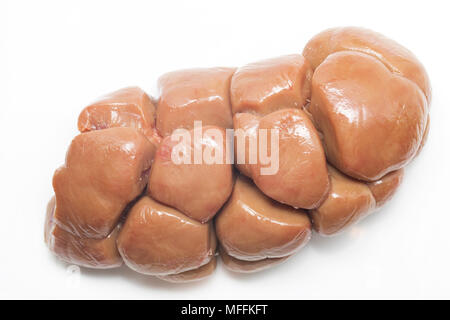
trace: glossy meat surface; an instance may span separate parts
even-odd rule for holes
[[[430,115],[428,115],[427,121],[424,134],[419,147],[418,151],[416,153],[415,157],[417,157],[421,152],[428,139],[429,132],[430,128]]]
[[[234,142],[235,167],[237,167],[240,172],[248,177],[252,177],[252,166],[256,165],[258,158],[257,148],[254,149],[256,152],[250,150],[254,150],[250,147],[252,143],[257,146],[258,137],[259,117],[250,113],[236,113],[233,117],[233,122],[235,131]],[[236,130],[242,130],[242,134],[238,134]],[[244,148],[238,146],[245,144]],[[250,160],[252,156],[254,160]],[[252,155],[249,155],[252,151]]]
[[[328,56],[323,63],[318,66],[313,76],[311,104],[309,108],[317,127],[323,134],[328,161],[345,173],[360,180],[373,181],[406,165],[415,155],[421,143],[425,131],[428,109],[426,99],[421,90],[411,81],[392,72],[376,58],[363,53],[343,51]]]
[[[217,264],[217,259],[214,255],[210,262],[196,269],[191,270],[176,274],[164,275],[157,277],[163,280],[174,283],[182,283],[198,281],[202,280],[211,276],[214,272],[216,268]]]
[[[312,219],[314,229],[319,233],[327,236],[336,234],[342,231],[346,228],[354,224],[372,212],[376,205],[375,200],[368,186],[364,183],[351,178],[343,174],[329,165],[329,170],[331,178],[331,189],[328,196],[321,206],[316,209],[310,211],[310,215]]]
[[[403,179],[404,173],[404,169],[400,169],[390,173],[386,175],[380,179],[374,182],[369,183],[368,185],[375,199],[376,203],[376,207],[381,207],[392,198],[400,185]]]
[[[213,231],[211,223],[202,224],[186,216],[177,210],[166,206],[150,198],[145,196],[136,203],[131,210],[120,232],[117,242],[119,251],[125,263],[132,269],[143,274],[154,275],[162,275],[177,274],[196,269],[210,262],[215,252],[215,242],[211,239]]]
[[[124,262],[132,270],[170,282],[179,283],[203,280],[215,272],[218,254],[227,270],[243,273],[257,272],[282,263],[308,243],[313,229],[324,237],[338,234],[381,207],[393,197],[403,180],[404,167],[420,153],[427,139],[430,128],[431,87],[425,69],[412,53],[394,41],[367,29],[345,27],[326,30],[311,39],[301,54],[293,54],[248,64],[239,68],[196,68],[165,73],[158,80],[160,95],[158,103],[137,87],[124,88],[106,95],[84,108],[78,119],[79,134],[71,143],[63,166],[57,169],[53,177],[54,198],[48,204],[45,222],[45,241],[50,251],[63,261],[85,267],[104,269],[118,267]]]
[[[53,179],[53,186],[56,197],[56,206],[55,217],[59,227],[79,237],[84,237],[100,239],[107,237],[115,227],[125,207],[141,193],[147,184],[149,171],[155,152],[155,147],[143,134],[131,128],[119,127],[89,132],[78,135],[73,140],[67,153],[65,165],[56,170]]]
[[[293,54],[265,60],[249,64],[238,69],[235,73],[232,78],[230,90],[233,114],[244,112],[254,113],[264,115],[281,109],[292,108],[300,108],[304,106],[306,102],[310,97],[310,83],[312,75],[312,70],[308,62],[302,55],[297,54]]]
[[[194,121],[202,121],[202,126],[212,125],[224,128],[232,128],[232,118],[229,91],[231,77],[235,70],[234,68],[205,68],[203,69],[193,69],[170,72],[160,77],[158,84],[160,91],[160,98],[157,110],[157,128],[160,134],[164,137],[170,135],[176,128],[193,129],[194,125]]]
[[[410,80],[418,86],[427,98],[428,104],[431,100],[431,88],[428,76],[423,66],[417,58],[407,49],[396,42],[378,33],[365,28],[351,27],[343,27],[329,29],[322,32],[313,37],[307,44],[304,49],[303,54],[310,63],[314,70],[332,53],[343,51],[359,52],[374,57],[384,64],[391,72]]]
[[[148,95],[141,89],[137,87],[127,87],[108,94],[100,98],[82,110],[78,119],[78,128],[80,132],[84,132],[115,127],[129,127],[134,128],[141,132],[153,141],[158,140],[158,136],[155,130],[155,118],[156,108]]]
[[[54,197],[48,202],[45,224],[45,241],[50,251],[56,255],[60,259],[68,263],[90,268],[107,269],[118,267],[122,265],[122,260],[117,249],[116,241],[119,230],[117,226],[105,239],[97,239],[81,238],[63,230],[57,226],[54,216],[56,202]]]
[[[229,255],[221,248],[219,249],[221,259],[225,267],[229,270],[233,272],[242,273],[253,273],[262,271],[270,268],[280,264],[287,260],[290,256],[283,257],[279,258],[268,258],[260,260],[254,261],[239,260]]]
[[[215,225],[217,236],[221,245],[228,254],[236,259],[251,261],[288,256],[298,251],[309,241],[311,234],[311,225],[306,212],[278,203],[269,198],[259,191],[257,187],[247,178],[241,175],[237,177],[232,195],[229,200],[216,218]]]
[[[202,222],[209,221],[223,205],[231,193],[233,181],[231,161],[227,161],[226,142],[225,130],[221,128],[212,126],[206,126],[189,131],[190,142],[183,139],[177,140],[174,135],[164,138],[157,151],[150,175],[148,190],[148,194],[155,199],[179,210],[190,217]],[[174,148],[190,154],[186,159],[188,163],[178,163],[173,161]],[[195,165],[195,155],[199,150],[202,155],[208,154],[217,155],[217,162],[208,163],[204,157],[198,159],[201,163]],[[194,143],[194,138],[199,135],[198,144]]]
[[[303,111],[295,109],[285,109],[270,114],[260,119],[259,129],[278,130],[279,134],[279,171],[273,175],[262,175],[261,172],[265,165],[259,162],[252,169],[252,176],[256,185],[268,196],[280,202],[299,208],[311,209],[319,205],[326,195],[329,188],[329,182],[325,156],[318,134],[311,121]],[[268,154],[273,151],[270,146]]]
[[[309,209],[317,207],[325,197],[329,188],[329,183],[325,155],[317,131],[304,111],[296,109],[286,109],[274,112],[259,119],[259,123],[255,124],[258,117],[246,114],[235,114],[235,129],[249,129],[248,134],[249,139],[256,139],[258,148],[256,164],[249,164],[237,165],[238,169],[245,174],[250,176],[261,191],[273,199],[296,208],[302,208]],[[261,161],[259,147],[264,148],[264,144],[259,144],[261,134],[267,134],[267,153],[263,149],[264,154],[272,154],[274,147],[278,147],[279,168],[275,173],[263,174],[264,168],[271,167]],[[271,144],[272,130],[277,130],[279,138],[279,143]],[[249,142],[245,146],[245,157],[248,158],[251,152]],[[237,151],[235,157],[238,164]]]

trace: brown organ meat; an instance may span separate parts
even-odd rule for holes
[[[311,224],[306,212],[278,203],[261,193],[249,179],[241,175],[237,178],[232,195],[229,200],[216,218],[215,225],[218,240],[225,251],[231,256],[240,260],[253,261],[262,260],[268,258],[278,258],[291,255],[299,250],[309,241],[311,234]]]
[[[323,132],[325,148],[329,162],[346,174],[361,180],[375,181],[392,171],[399,169],[408,164],[418,151],[425,136],[431,92],[427,75],[422,65],[409,51],[393,41],[369,30],[356,28],[339,28],[326,31],[313,38],[305,47],[304,54],[315,70],[312,80],[312,90],[311,103],[308,108],[319,131]]]
[[[225,267],[229,270],[234,272],[245,273],[250,273],[259,272],[275,266],[280,264],[290,258],[290,256],[283,257],[279,258],[268,258],[260,260],[254,261],[250,261],[240,260],[233,257],[229,255],[221,248],[219,250],[222,261]]]
[[[217,259],[214,254],[210,261],[206,264],[198,268],[183,272],[165,275],[160,275],[156,277],[166,281],[174,283],[179,283],[192,282],[202,280],[209,277],[215,271],[217,264]],[[210,246],[212,249],[213,255],[217,247],[217,239],[214,231],[211,229],[210,236]]]
[[[369,188],[364,182],[358,181],[341,173],[333,167],[329,166],[329,170],[331,177],[331,189],[329,194],[325,201],[316,209],[310,211],[310,215],[312,219],[314,228],[319,234],[328,236],[336,234],[359,221],[373,211],[376,205],[375,200]]]
[[[423,66],[413,53],[396,42],[378,33],[365,28],[353,27],[341,27],[326,30],[318,34],[311,39],[304,48],[303,55],[307,59],[314,70],[330,55],[336,52],[345,51],[358,52],[369,55],[379,60],[392,72],[400,75],[415,83],[423,92],[427,98],[428,103],[431,101],[431,88],[428,76]]]
[[[402,182],[404,173],[404,168],[391,172],[380,179],[374,182],[368,183],[369,188],[371,191],[376,201],[376,207],[380,207],[382,206],[391,199]]]
[[[137,87],[127,87],[108,94],[102,97],[83,109],[78,118],[78,128],[80,132],[84,132],[115,127],[129,127],[134,128],[140,131],[145,135],[153,142],[157,143],[160,139],[155,128],[155,116],[156,110],[155,106],[148,95],[141,89]]]
[[[116,227],[105,239],[100,239],[80,238],[58,227],[54,217],[55,207],[55,197],[52,197],[47,207],[47,211],[45,223],[45,241],[49,249],[60,259],[68,263],[90,268],[106,269],[118,267],[122,265],[122,260],[117,249],[116,243],[119,227]]]
[[[259,117],[255,115],[248,113],[236,113],[233,118],[233,122],[235,130],[242,130],[242,134],[235,134],[234,139],[234,145],[235,165],[241,173],[249,177],[252,177],[252,165],[255,165],[257,161],[257,152],[254,152],[253,155],[254,162],[251,162],[251,157],[250,153],[252,149],[250,147],[252,143],[256,146],[257,140],[257,132],[259,124]],[[240,143],[245,143],[245,148],[239,147]],[[242,152],[241,159],[238,158],[239,152]],[[257,147],[253,150],[257,151]],[[241,139],[242,142],[237,141]]]
[[[139,196],[147,184],[150,168],[155,152],[155,147],[143,134],[131,128],[120,127],[82,133],[74,138],[67,153],[65,165],[56,170],[53,179],[53,186],[56,198],[55,218],[59,227],[79,237],[101,239],[107,237],[113,230],[117,224],[121,215],[127,204]]]
[[[421,152],[428,139],[429,132],[430,128],[430,117],[429,115],[427,121],[424,134],[417,152],[416,153],[415,157],[417,157]]]
[[[316,70],[313,77],[313,94],[309,109],[319,130],[323,133],[328,160],[343,172],[358,179],[374,181],[388,173],[404,166],[414,157],[420,145],[425,130],[427,115],[427,109],[425,97],[415,84],[408,80],[392,73],[379,61],[371,56],[355,52],[339,52],[328,57]]]
[[[209,263],[214,256],[216,244],[211,223],[203,224],[186,216],[177,210],[166,206],[144,195],[132,208],[119,234],[117,242],[119,251],[124,261],[131,269],[144,274],[162,276],[190,271],[201,267]]]
[[[164,138],[157,150],[150,176],[148,187],[148,194],[154,199],[179,210],[190,217],[201,222],[207,222],[212,218],[227,200],[232,190],[233,178],[231,161],[227,157],[226,135],[224,129],[213,126],[203,126],[202,128],[190,130],[188,135],[189,141],[185,139],[178,140],[174,135]],[[186,163],[173,162],[172,154],[181,154],[176,150],[182,150],[186,156]],[[200,152],[200,164],[195,164],[195,153]],[[217,157],[214,159],[206,159],[202,154]],[[199,138],[198,145],[193,142],[197,134]]]
[[[166,281],[174,283],[181,283],[197,281],[202,280],[210,276],[215,271],[217,264],[217,259],[214,255],[211,260],[211,261],[204,265],[196,269],[176,274],[157,276],[159,278]]]
[[[160,77],[158,84],[160,91],[160,98],[157,110],[157,120],[156,125],[159,132],[163,137],[170,135],[176,129],[180,128],[189,129],[193,129],[194,125],[194,121],[202,121],[202,126],[212,125],[224,128],[232,128],[232,118],[229,91],[231,77],[236,69],[232,68],[205,68],[203,69],[193,69],[170,72]]]
[[[256,164],[237,165],[238,169],[250,176],[261,191],[273,199],[296,208],[312,209],[318,206],[325,198],[329,189],[329,182],[325,156],[319,136],[311,121],[304,111],[296,109],[284,109],[269,114],[260,118],[256,129],[256,116],[238,114],[234,115],[235,125],[243,127],[235,127],[236,147],[241,148],[238,143],[239,135],[237,129],[251,128],[248,132],[249,139],[255,139],[258,147]],[[259,150],[261,134],[267,134],[267,152],[262,153],[272,154],[272,129],[278,130],[279,144],[275,143],[274,147],[279,147],[279,168],[275,173],[265,174],[263,170],[267,170],[271,166],[262,162],[260,156],[261,150]],[[248,142],[243,150],[248,158],[251,152]],[[239,163],[238,154],[235,153],[236,163]]]
[[[215,271],[219,254],[225,267],[230,271],[244,273],[258,272],[286,261],[308,243],[313,229],[323,236],[332,236],[355,224],[389,201],[402,183],[405,166],[418,156],[427,140],[430,128],[431,85],[424,67],[410,51],[394,41],[367,29],[351,27],[329,29],[314,36],[307,44],[301,54],[292,54],[248,64],[239,68],[197,68],[166,73],[158,79],[160,96],[156,102],[138,87],[127,87],[104,96],[83,109],[78,119],[79,135],[74,138],[66,155],[65,164],[56,171],[53,177],[54,196],[48,204],[44,234],[45,242],[52,253],[63,261],[85,267],[102,269],[118,267],[123,263],[135,271],[175,283],[191,282],[205,279]]]
[[[302,56],[298,54],[292,54],[249,64],[238,69],[235,73],[232,78],[230,90],[233,114],[244,112],[254,113],[264,115],[281,109],[290,108],[302,108],[310,97],[310,90],[312,70],[307,60]]]

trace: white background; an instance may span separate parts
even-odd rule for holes
[[[450,211],[448,206],[450,171],[450,139],[449,38],[450,26],[447,1],[272,1],[229,1],[141,2],[127,1],[0,1],[0,192],[2,201],[0,241],[0,298],[136,298],[140,299],[211,298],[283,299],[324,298],[450,298]],[[125,86],[138,85],[154,95],[156,78],[162,73],[179,68],[217,66],[237,66],[263,58],[300,52],[309,38],[326,28],[344,25],[364,26],[380,32],[398,41],[414,52],[427,68],[433,87],[433,98],[429,140],[421,155],[407,168],[404,182],[394,200],[380,211],[342,235],[334,238],[321,238],[316,235],[305,249],[285,264],[262,273],[250,275],[233,275],[220,265],[214,276],[203,282],[181,285],[168,284],[127,270],[95,271],[82,269],[78,283],[68,272],[66,264],[57,261],[48,251],[43,242],[43,225],[46,203],[52,194],[51,179],[54,170],[63,163],[66,150],[76,131],[77,114],[97,96]]]

